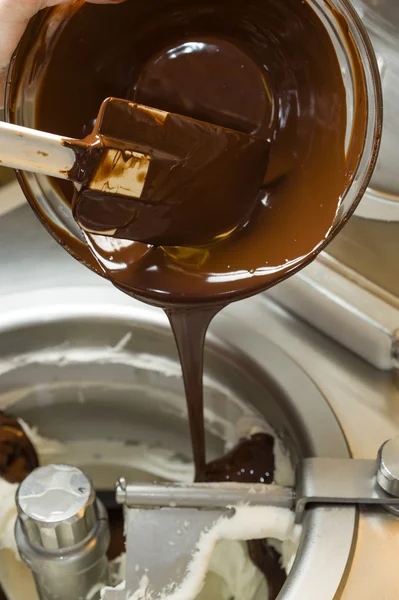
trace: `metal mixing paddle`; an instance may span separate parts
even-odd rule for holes
[[[122,589],[107,589],[102,600],[138,600],[142,598],[154,600],[181,598],[182,585],[187,577],[193,576],[200,563],[194,563],[196,554],[200,553],[202,541],[208,532],[216,529],[215,537],[228,533],[229,523],[239,511],[239,507],[276,507],[294,510],[296,523],[301,522],[307,506],[314,504],[345,505],[361,504],[382,506],[394,514],[399,514],[399,437],[385,443],[380,449],[377,461],[370,460],[317,458],[304,459],[298,469],[295,489],[281,487],[276,485],[214,484],[170,485],[127,485],[123,479],[118,483],[116,493],[117,501],[125,505],[126,559],[126,586]],[[202,558],[202,573],[210,556],[205,554]],[[252,538],[253,530],[248,519],[247,535]],[[203,577],[199,567],[198,578]],[[249,512],[244,514],[244,518],[249,517]]]
[[[116,499],[125,509],[126,559],[126,582],[116,588],[101,589],[106,582],[106,553],[109,539],[104,510],[95,497],[90,481],[76,468],[57,465],[36,469],[21,485],[17,494],[18,518],[16,530],[16,541],[23,560],[32,569],[41,600],[92,600],[100,597],[104,600],[192,600],[201,587],[214,545],[220,539],[251,539],[262,537],[262,527],[272,535],[272,524],[262,522],[271,515],[265,508],[276,507],[274,517],[287,528],[301,522],[307,506],[317,503],[327,505],[360,504],[381,506],[399,516],[399,437],[385,443],[380,449],[377,461],[348,459],[310,458],[303,460],[298,467],[295,490],[274,485],[210,484],[127,485],[123,479],[117,484]],[[239,524],[242,537],[234,538],[229,534]]]
[[[0,122],[0,164],[11,167],[71,181],[76,184],[73,208],[75,219],[84,230],[93,234],[110,236],[160,246],[192,246],[206,244],[226,235],[246,224],[256,206],[265,176],[269,153],[269,141],[183,116],[143,106],[124,100],[109,98],[102,105],[92,133],[83,140],[62,137]]]

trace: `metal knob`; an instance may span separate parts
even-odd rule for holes
[[[71,547],[81,542],[91,533],[97,522],[97,509],[95,493],[90,480],[77,468],[64,465],[51,465],[44,467],[38,468],[29,475],[20,486],[16,498],[19,517],[24,533],[31,544],[47,549],[52,550]]]
[[[92,484],[88,477],[75,467],[63,465],[49,465],[35,470],[26,478],[17,491],[16,500],[19,516],[16,522],[15,535],[17,546],[22,559],[32,572],[40,600],[100,600],[101,588],[108,583],[108,565],[107,554],[110,538],[107,514],[103,505],[96,497]]]
[[[384,443],[380,449],[378,454],[377,465],[377,479],[378,483],[385,492],[395,497],[399,498],[399,436]]]

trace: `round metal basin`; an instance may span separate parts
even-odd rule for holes
[[[179,478],[190,477],[191,453],[181,372],[172,335],[162,312],[131,300],[108,286],[43,290],[1,299],[2,318],[0,328],[0,408],[6,407],[32,425],[38,427],[41,435],[68,443],[80,449],[92,441],[91,451],[82,460],[98,486],[112,485],[117,475],[132,476],[128,462],[117,452],[107,454],[106,449],[118,444],[128,448],[138,444],[167,449],[169,465],[175,460]],[[252,424],[269,424],[289,451],[294,464],[306,455],[344,457],[349,455],[344,436],[325,398],[299,367],[261,334],[247,328],[244,321],[221,314],[211,327],[206,350],[205,369],[205,398],[208,459],[219,456]],[[332,600],[343,582],[355,537],[356,513],[354,508],[316,508],[307,511],[297,558],[279,598],[286,600]],[[141,476],[135,468],[134,477]]]

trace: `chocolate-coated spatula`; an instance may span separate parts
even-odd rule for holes
[[[252,136],[178,115],[142,106],[128,101],[111,98],[103,102],[92,134],[83,140],[76,140],[3,123],[0,124],[0,161],[3,165],[72,181],[77,184],[73,205],[74,216],[82,228],[91,233],[116,237],[156,245],[202,245],[226,235],[245,224],[256,206],[266,170],[269,152],[269,142]]]

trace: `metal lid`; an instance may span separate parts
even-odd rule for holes
[[[58,549],[73,546],[81,542],[88,536],[95,526],[97,518],[95,492],[89,479],[77,468],[64,465],[51,465],[44,467],[38,468],[29,475],[19,487],[16,498],[20,521],[26,536],[31,543],[47,549]]]

